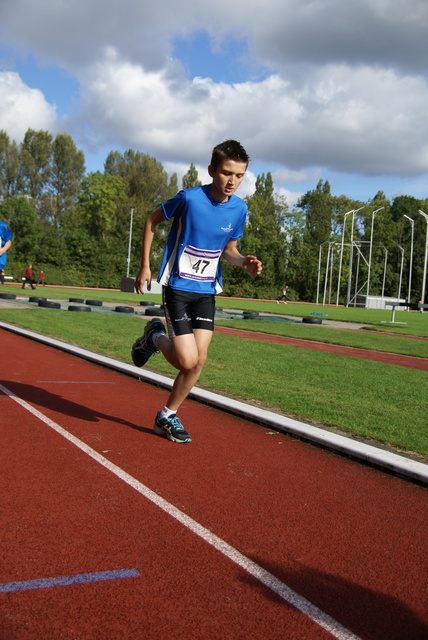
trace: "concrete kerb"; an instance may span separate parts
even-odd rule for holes
[[[195,387],[191,392],[190,397],[207,404],[241,417],[245,418],[326,448],[335,452],[359,460],[413,481],[428,485],[428,464],[414,460],[398,454],[293,419],[222,395]],[[172,388],[173,380],[167,377],[90,351],[83,348],[6,323],[0,321],[0,328],[13,332],[28,338],[32,339],[125,374],[168,389]]]

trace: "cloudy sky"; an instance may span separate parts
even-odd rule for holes
[[[68,132],[84,152],[88,171],[101,170],[108,151],[133,148],[157,157],[169,172],[176,171],[180,178],[193,161],[204,181],[212,147],[226,138],[236,138],[245,146],[253,160],[239,195],[252,191],[256,174],[272,172],[277,190],[293,204],[301,194],[315,187],[319,179],[329,179],[333,193],[367,201],[381,188],[389,198],[402,194],[428,198],[428,0],[196,0],[0,0],[0,127],[19,143],[28,128]]]

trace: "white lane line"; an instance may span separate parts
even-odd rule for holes
[[[298,610],[329,633],[338,640],[360,640],[360,638],[351,632],[334,619],[294,591],[272,574],[264,569],[207,529],[171,504],[119,467],[111,462],[35,408],[8,389],[0,384],[0,390],[40,420],[123,481],[205,541],[276,594],[286,602]]]

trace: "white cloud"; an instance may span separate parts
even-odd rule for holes
[[[317,183],[320,179],[322,175],[322,170],[319,168],[314,168],[306,170],[297,171],[293,171],[286,168],[281,168],[273,172],[273,178],[275,183],[281,183],[285,182],[289,184],[293,184],[297,185],[309,182]]]
[[[428,3],[424,0],[280,0],[243,0],[202,3],[198,0],[123,0],[77,0],[66,4],[51,0],[3,0],[0,10],[0,37],[10,46],[31,52],[46,64],[59,64],[74,74],[79,81],[81,100],[78,111],[67,119],[67,129],[84,149],[137,147],[166,162],[188,166],[192,161],[204,167],[214,143],[229,137],[239,138],[255,161],[275,166],[276,179],[302,185],[306,179],[316,182],[324,170],[364,175],[417,176],[425,174],[428,166],[428,84],[425,70],[428,57]],[[180,61],[171,59],[174,38],[190,36],[199,30],[208,33],[216,50],[226,47],[231,38],[244,39],[248,42],[248,65],[267,70],[263,78],[234,84],[216,82],[207,77],[187,77]],[[16,100],[18,119],[2,104],[0,111],[7,130],[34,128],[55,128],[55,107],[49,106],[40,92],[32,93],[15,74],[12,81],[2,83],[3,103],[10,104]]]
[[[28,128],[49,130],[52,134],[56,128],[56,115],[55,108],[47,103],[41,91],[30,88],[24,84],[17,73],[11,72],[0,72],[0,128],[6,131],[11,139],[20,142]]]
[[[304,192],[298,191],[291,191],[285,188],[281,187],[275,190],[277,196],[285,198],[287,203],[290,210],[296,205],[298,201],[304,194]]]
[[[296,172],[309,167],[324,166],[337,171],[358,172],[364,174],[422,174],[428,166],[428,142],[426,116],[426,105],[428,101],[428,84],[420,77],[401,76],[392,71],[362,67],[354,70],[344,65],[316,68],[308,75],[306,83],[298,88],[278,76],[271,76],[261,82],[252,82],[230,85],[200,78],[187,81],[178,69],[147,72],[141,67],[120,59],[117,53],[110,50],[104,59],[87,72],[82,86],[84,90],[83,118],[98,134],[101,145],[114,138],[120,145],[141,147],[164,158],[202,162],[216,142],[231,136],[236,137],[260,160],[274,162]]]

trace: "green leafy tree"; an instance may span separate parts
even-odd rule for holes
[[[21,168],[24,184],[25,194],[29,195],[35,203],[37,209],[38,200],[43,193],[48,189],[51,177],[52,136],[48,131],[35,131],[28,128],[21,145]]]
[[[85,177],[84,157],[68,134],[58,134],[55,138],[48,132],[28,129],[21,144],[11,141],[5,131],[0,131],[0,214],[10,225],[15,236],[7,266],[15,265],[19,277],[26,262],[30,261],[48,271],[50,283],[117,286],[126,269],[128,245],[131,236],[131,273],[136,273],[140,260],[142,231],[146,215],[178,191],[177,175],[168,176],[161,163],[149,155],[130,149],[123,153],[111,150],[106,159],[103,173],[90,173]],[[346,196],[332,196],[329,181],[320,180],[314,190],[308,191],[290,212],[285,199],[275,194],[272,175],[258,175],[255,192],[247,198],[249,211],[246,233],[238,245],[242,253],[254,253],[264,262],[262,276],[254,280],[224,261],[226,294],[274,298],[285,283],[295,299],[314,300],[317,286],[319,246],[333,247],[333,277],[337,276],[339,254],[345,213],[354,210],[354,240],[361,252],[359,279],[362,283],[368,272],[362,253],[366,257],[373,227],[373,247],[370,293],[380,294],[385,283],[385,295],[397,295],[403,250],[405,255],[402,292],[407,294],[413,225],[414,239],[412,282],[412,301],[420,299],[425,252],[426,223],[418,210],[428,213],[428,199],[421,200],[405,195],[397,197],[390,203],[381,189],[366,204],[354,201]],[[158,268],[169,229],[170,222],[157,228],[152,248],[153,272]],[[346,292],[350,260],[350,220],[348,216],[345,231],[341,294]],[[200,184],[194,163],[182,179],[183,189]],[[389,261],[385,270],[386,251]]]
[[[382,203],[388,200],[383,190],[381,190],[377,192],[371,202],[372,202],[373,205],[377,205],[378,203]]]
[[[284,201],[284,214],[282,224],[282,229],[284,233],[284,237],[285,265],[283,281],[278,291],[285,285],[289,286],[288,299],[298,299],[299,283],[301,279],[301,274],[304,263],[304,242],[305,220],[303,211],[296,208],[290,210]]]
[[[176,173],[169,178],[161,163],[147,154],[129,149],[124,154],[114,151],[108,154],[104,167],[106,174],[121,177],[125,185],[125,198],[120,209],[120,217],[121,223],[116,232],[122,243],[126,243],[129,236],[130,209],[134,209],[131,254],[130,273],[136,273],[139,267],[141,256],[141,241],[144,223],[148,214],[177,193],[178,189]],[[154,272],[159,266],[168,230],[170,225],[166,224],[160,226],[156,231],[152,246],[152,264]]]
[[[65,261],[67,268],[65,274],[67,278],[72,274],[88,286],[118,286],[120,266],[126,259],[126,246],[117,235],[118,221],[121,215],[121,204],[126,198],[126,190],[122,177],[94,172],[84,178],[81,191],[76,208],[67,212],[64,217],[64,230],[67,247],[67,256]],[[79,272],[75,272],[77,263]]]
[[[321,244],[329,239],[332,231],[333,213],[333,206],[329,181],[320,180],[317,185],[316,189],[308,192],[299,200],[298,205],[305,212],[306,226],[306,230],[309,244],[317,249]]]
[[[10,142],[9,137],[5,131],[0,130],[0,194],[2,198],[7,197],[8,193],[7,185],[6,170],[6,166],[7,158]]]
[[[370,242],[373,228],[373,235],[370,280],[370,295],[379,295],[383,292],[387,295],[395,295],[394,270],[385,262],[385,258],[390,258],[397,253],[396,242],[396,228],[391,216],[391,205],[383,191],[378,191],[375,196],[359,214],[360,220],[363,219],[363,229],[359,237],[365,242],[366,252],[366,259],[369,260]],[[365,294],[366,290],[361,292]]]
[[[39,260],[39,248],[42,231],[39,219],[35,210],[26,197],[12,197],[1,203],[0,210],[1,219],[5,220],[8,224],[13,235],[13,240],[11,248],[8,253],[8,267],[14,271],[16,277],[22,277],[22,267],[28,262],[35,262]]]
[[[124,182],[127,195],[134,204],[140,203],[143,209],[150,212],[175,193],[171,193],[171,184],[168,179],[168,175],[159,161],[147,154],[130,149],[128,149],[123,155],[116,151],[109,153],[105,162],[104,169],[105,173],[121,177]]]
[[[173,173],[170,177],[168,187],[168,197],[172,197],[173,196],[179,191],[177,174]]]
[[[4,199],[13,196],[19,195],[20,183],[20,156],[18,146],[14,141],[10,141],[9,137],[5,131],[0,130],[0,197]]]
[[[319,250],[320,246],[329,241],[332,233],[333,225],[333,204],[329,182],[320,180],[315,190],[309,191],[298,201],[297,206],[304,212],[305,220],[304,243],[302,257],[301,275],[298,290],[299,296],[304,300],[314,300],[316,293]]]
[[[189,189],[198,186],[202,186],[202,182],[198,179],[198,173],[194,163],[191,163],[189,169],[182,179],[182,185],[183,189]]]
[[[52,150],[51,188],[53,196],[52,200],[54,219],[54,223],[58,228],[61,224],[61,219],[64,213],[74,207],[80,193],[82,180],[85,172],[85,162],[83,152],[77,149],[71,136],[63,133],[64,134],[58,134],[53,142]]]
[[[299,247],[298,284],[298,293],[301,299],[311,301],[316,299],[319,279],[322,285],[328,275],[330,286],[334,277],[338,279],[341,268],[342,296],[345,292],[349,274],[351,227],[353,228],[353,238],[354,242],[362,238],[365,231],[365,217],[361,202],[354,201],[343,195],[339,196],[332,196],[329,182],[320,180],[314,190],[308,192],[298,201],[297,206],[304,213],[305,225],[302,241],[294,243]],[[342,260],[340,260],[341,242],[345,220],[344,214],[352,211],[356,211],[352,218],[348,218],[345,226],[344,249]],[[321,273],[319,271],[321,261]]]
[[[58,265],[61,269],[61,282],[64,284],[75,284],[81,286],[88,286],[91,281],[97,284],[100,282],[99,273],[101,255],[104,251],[104,259],[101,263],[101,266],[110,261],[110,255],[106,253],[106,245],[98,238],[93,235],[90,227],[86,218],[86,212],[84,208],[77,207],[66,212],[63,218],[63,230],[66,247],[66,253],[63,257],[62,262]]]
[[[224,262],[225,279],[226,291],[244,297],[273,298],[284,283],[286,258],[284,224],[285,214],[288,208],[284,200],[275,198],[272,176],[269,172],[266,176],[262,174],[257,177],[255,193],[246,198],[248,209],[248,220],[243,238],[238,243],[239,250],[244,255],[255,255],[263,262],[263,270],[261,275],[256,279],[251,278],[244,272]]]
[[[120,199],[125,197],[125,186],[123,180],[119,177],[98,172],[94,172],[85,177],[82,184],[82,191],[79,198],[79,205],[83,215],[84,224],[88,229],[93,237],[105,240],[112,233],[116,226],[115,217]]]
[[[423,276],[424,263],[425,259],[426,235],[427,226],[423,217],[418,213],[422,209],[422,201],[410,196],[404,195],[395,197],[391,206],[391,218],[394,231],[394,239],[397,244],[404,249],[406,258],[406,269],[404,273],[404,286],[402,294],[407,294],[408,288],[410,261],[412,225],[405,216],[408,216],[413,222],[414,235],[412,269],[412,291],[411,295],[412,301],[418,302],[422,298]],[[397,250],[392,254],[392,258],[395,262],[395,268],[394,272],[398,272],[401,253]]]

